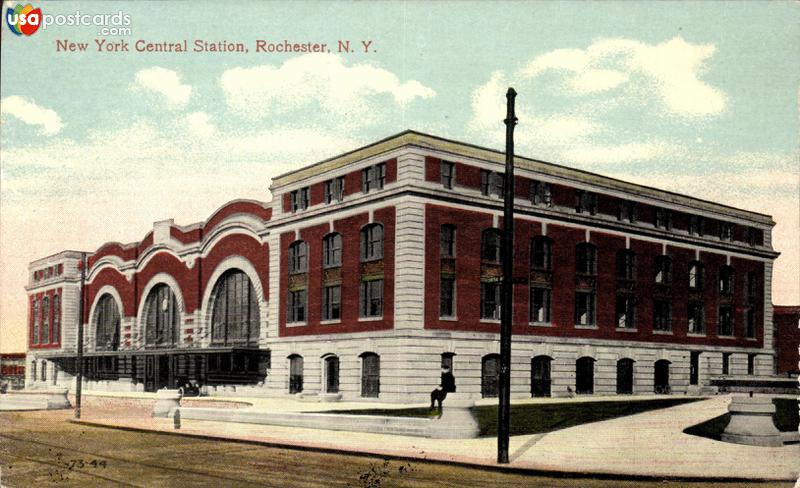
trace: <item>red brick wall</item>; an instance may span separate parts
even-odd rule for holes
[[[798,365],[798,347],[800,344],[800,328],[798,327],[800,318],[800,306],[775,306],[773,319],[776,331],[775,341],[777,373],[782,374],[791,373],[795,374],[800,372]]]

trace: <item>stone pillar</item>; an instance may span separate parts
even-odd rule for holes
[[[728,408],[731,415],[730,422],[721,436],[722,440],[726,442],[759,446],[765,446],[778,447],[783,445],[781,434],[774,425],[773,416],[776,410],[771,397],[759,396],[751,397],[738,395],[733,397]]]
[[[157,391],[156,400],[157,400],[152,413],[152,417],[169,417],[174,410],[180,406],[180,401],[182,396],[179,390],[170,390],[165,388]]]

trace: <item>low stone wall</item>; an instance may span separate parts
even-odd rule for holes
[[[54,387],[48,388],[25,390],[18,390],[10,391],[3,395],[1,401],[6,409],[12,408],[18,406],[23,409],[66,409],[72,407],[67,395],[68,389]]]

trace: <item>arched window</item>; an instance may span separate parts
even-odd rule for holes
[[[329,355],[324,357],[324,377],[325,393],[339,393],[339,358],[334,355]]]
[[[589,243],[581,243],[576,246],[576,272],[579,274],[593,276],[596,274],[596,247]]]
[[[42,301],[42,319],[41,342],[43,344],[50,344],[50,301],[48,297],[44,297]]]
[[[581,357],[576,362],[576,394],[594,394],[594,359],[590,357]]]
[[[304,366],[303,357],[297,354],[289,355],[289,367],[290,371],[289,382],[289,394],[301,393],[303,390]]]
[[[332,268],[342,266],[342,238],[340,234],[336,233],[327,234],[323,239],[323,268]]]
[[[633,369],[634,365],[634,361],[629,358],[625,358],[617,360],[617,385],[616,390],[617,394],[633,394],[633,383],[634,373]]]
[[[382,259],[383,257],[384,238],[383,225],[375,223],[374,224],[370,224],[362,228],[360,237],[361,257],[361,261],[363,262]]]
[[[543,236],[537,236],[532,239],[531,246],[531,260],[530,265],[532,270],[548,271],[552,269],[551,261],[552,245],[552,241],[550,238]]]
[[[40,380],[44,382],[45,381],[47,380],[47,366],[46,361],[42,360],[41,363],[41,370],[40,368],[41,375]]]
[[[32,324],[32,333],[31,344],[39,344],[40,318],[40,307],[39,300],[35,299],[33,301]]]
[[[212,295],[212,344],[217,345],[256,345],[260,334],[260,316],[257,296],[253,285],[248,277],[242,270],[232,269],[225,272],[216,283]]]
[[[481,257],[482,261],[485,261],[499,264],[501,260],[501,232],[497,229],[487,229],[482,232],[481,247]]]
[[[120,330],[120,316],[116,301],[110,294],[104,294],[99,300],[96,307],[95,318],[96,322],[95,327],[96,332],[95,339],[95,348],[99,351],[115,351],[119,348]]]
[[[171,288],[165,284],[159,284],[152,288],[147,297],[144,310],[145,318],[145,331],[146,347],[172,347],[176,345],[179,339],[179,315],[176,297]]]
[[[361,393],[362,397],[367,397],[378,398],[380,391],[380,357],[374,353],[364,353],[361,355],[362,364]]]
[[[660,394],[665,394],[670,393],[669,375],[670,361],[663,359],[655,362],[654,369],[654,392]]]
[[[307,271],[308,267],[308,253],[306,241],[296,241],[289,246],[288,251],[288,259],[289,273],[292,274],[303,273]]]
[[[53,317],[52,338],[52,342],[56,344],[60,344],[60,336],[61,314],[61,309],[60,296],[56,294],[53,298]]]
[[[531,363],[531,397],[551,397],[551,365],[552,357],[542,355],[532,358]]]
[[[481,392],[483,398],[493,398],[498,396],[499,388],[500,355],[496,354],[490,354],[482,357],[481,384]]]

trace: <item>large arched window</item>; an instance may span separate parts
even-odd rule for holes
[[[96,307],[95,318],[95,328],[96,332],[95,339],[95,348],[99,351],[115,351],[119,348],[120,332],[120,316],[116,301],[110,294],[104,294],[99,300]]]
[[[170,287],[164,283],[154,286],[148,295],[145,305],[145,335],[147,347],[171,347],[176,345],[179,339],[179,316],[176,297]]]
[[[216,283],[212,295],[212,344],[217,345],[256,345],[260,334],[260,316],[257,296],[253,285],[248,277],[242,270],[232,269],[225,272]]]
[[[361,262],[383,259],[384,238],[383,225],[375,223],[365,226],[361,231],[361,235],[360,239],[361,247]]]
[[[481,257],[482,261],[485,261],[499,264],[501,259],[501,232],[497,229],[487,229],[482,232],[481,247]]]
[[[362,361],[362,384],[361,391],[362,397],[369,397],[378,398],[380,391],[380,357],[374,353],[364,353],[361,355]]]

